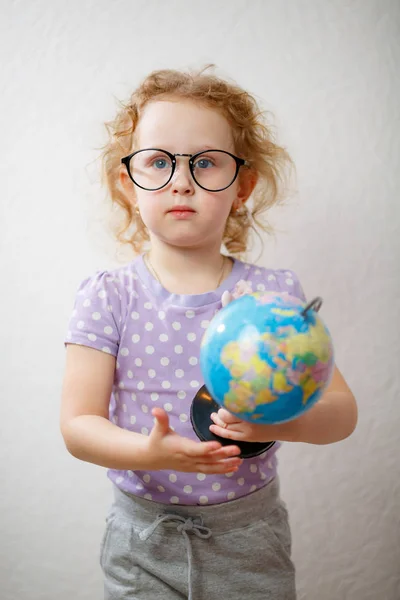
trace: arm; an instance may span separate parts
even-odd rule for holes
[[[354,396],[337,367],[335,367],[332,379],[324,394],[312,408],[298,418],[286,423],[277,425],[261,425],[245,422],[232,415],[223,408],[211,417],[215,424],[210,426],[210,430],[217,435],[233,440],[262,441],[274,440],[311,443],[320,445],[333,443],[344,439],[351,435],[356,426],[358,414],[356,402]]]
[[[108,420],[109,404],[114,379],[115,365],[115,358],[109,354],[84,346],[69,344],[67,348],[66,364],[62,395],[60,426],[67,449],[76,458],[109,468],[120,470],[155,470],[170,469],[187,472],[218,473],[235,472],[241,461],[237,456],[240,452],[239,448],[233,444],[225,447],[216,442],[197,442],[177,435],[169,427],[168,415],[162,408],[154,408],[152,412],[155,419],[155,424],[149,436],[123,429]]]

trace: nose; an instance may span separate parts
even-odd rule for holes
[[[171,182],[172,184],[172,193],[176,195],[183,195],[188,196],[194,194],[194,183],[190,171],[188,163],[185,164],[181,162],[176,165],[176,169]]]

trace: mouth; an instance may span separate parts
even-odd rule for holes
[[[177,205],[168,210],[167,212],[172,213],[176,213],[174,212],[181,213],[194,213],[195,211],[194,209],[188,206],[184,205]]]

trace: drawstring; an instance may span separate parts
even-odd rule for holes
[[[192,560],[193,556],[192,552],[192,548],[188,532],[193,532],[198,538],[207,539],[211,537],[212,533],[211,529],[204,526],[195,519],[194,520],[190,518],[186,519],[184,517],[174,514],[166,514],[162,515],[159,515],[154,522],[150,526],[139,533],[139,538],[145,542],[153,533],[158,526],[162,523],[172,524],[176,525],[177,531],[183,534],[185,542],[188,559],[188,600],[192,600]]]

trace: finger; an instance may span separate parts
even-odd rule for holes
[[[155,418],[155,421],[154,425],[153,430],[157,435],[164,436],[169,432],[169,418],[167,412],[162,409],[158,407],[152,409],[152,414]]]
[[[203,463],[198,463],[196,466],[196,471],[201,473],[208,474],[219,474],[232,473],[236,472],[239,468],[241,463],[235,462],[227,461],[215,464]]]
[[[219,450],[222,447],[220,442],[215,441],[205,442],[195,442],[184,437],[182,447],[182,452],[188,456],[194,458],[199,457],[203,457],[209,455],[214,452]]]
[[[242,421],[240,418],[234,415],[225,409],[224,408],[220,408],[217,414],[220,420],[221,420],[228,424],[238,423]]]
[[[227,427],[227,423],[222,420],[219,416],[218,413],[212,413],[210,416],[211,420],[217,425],[220,427],[225,428]]]
[[[224,428],[217,425],[210,425],[209,429],[213,433],[218,436],[222,437],[226,439],[230,439],[240,441],[245,441],[245,434],[241,431],[237,431],[230,429]]]
[[[217,460],[224,459],[232,457],[236,457],[240,455],[241,451],[239,447],[235,445],[231,445],[227,446],[224,446],[217,450],[209,454],[208,457],[213,460]]]

